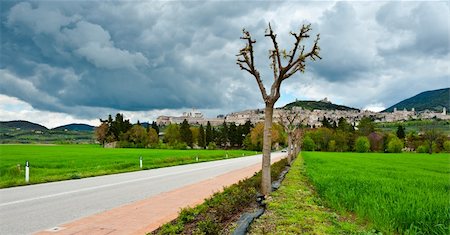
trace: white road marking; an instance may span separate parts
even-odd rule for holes
[[[197,171],[207,169],[212,167],[210,166],[206,166],[208,167],[203,167],[194,169],[171,173],[164,174],[160,175],[136,179],[114,183],[103,185],[76,190],[53,194],[42,196],[31,198],[4,203],[0,204],[0,208],[1,207],[27,202],[44,199],[61,196],[76,193],[92,190],[109,187],[124,184],[141,181],[157,178],[175,175],[180,174]],[[236,162],[229,162],[231,163],[227,163],[216,165],[212,166],[214,167],[218,167],[227,165],[236,164]]]

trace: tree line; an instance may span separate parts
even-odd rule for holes
[[[303,139],[302,149],[306,151],[331,151],[344,152],[348,151],[365,152],[387,152],[396,153],[404,151],[415,151],[421,153],[429,153],[446,151],[450,153],[450,142],[447,136],[438,129],[435,122],[423,127],[420,132],[413,131],[406,133],[406,129],[403,125],[399,124],[395,132],[384,132],[378,129],[372,118],[368,117],[364,117],[356,127],[348,123],[346,119],[342,117],[336,124],[324,118],[322,122],[323,127],[307,130]]]
[[[133,125],[130,121],[125,119],[123,115],[118,113],[113,120],[111,115],[105,120],[100,119],[101,123],[95,130],[95,139],[103,146],[109,143],[115,143],[115,147],[144,148],[157,148],[186,149],[190,148],[213,149],[219,148],[224,149],[245,149],[258,151],[262,150],[264,124],[259,123],[255,126],[249,121],[243,124],[237,125],[234,123],[229,123],[223,122],[222,125],[214,127],[208,121],[206,126],[200,125],[191,125],[185,120],[180,124],[170,124],[166,126],[158,126],[154,121],[145,128],[139,122]],[[275,124],[272,130],[273,142],[273,147],[276,148],[285,144],[286,135],[280,125]],[[160,139],[160,129],[162,133]]]

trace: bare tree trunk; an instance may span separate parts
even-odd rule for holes
[[[288,158],[287,156],[288,165],[290,165],[292,160],[292,154],[293,146],[292,133],[288,133]]]
[[[274,103],[266,103],[265,112],[264,138],[263,139],[263,148],[262,171],[262,175],[261,190],[262,194],[267,195],[271,192],[271,174],[270,170],[271,162],[271,147],[272,143],[271,132],[272,127],[273,109]]]

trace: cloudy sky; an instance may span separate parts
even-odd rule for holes
[[[450,65],[449,43],[450,7],[448,1],[408,1],[404,2],[368,1],[324,1],[314,2],[292,1],[282,2],[210,1],[1,1],[0,96],[0,120],[28,120],[52,127],[74,122],[98,124],[98,119],[120,111],[133,121],[151,121],[160,115],[178,115],[193,108],[199,109],[210,117],[235,111],[264,107],[255,79],[236,66],[236,55],[245,43],[239,39],[243,28],[247,29],[257,41],[255,51],[257,65],[268,87],[272,80],[267,53],[272,44],[263,35],[269,21],[278,35],[280,47],[290,49],[294,43],[289,31],[298,31],[303,23],[312,23],[313,35],[320,33],[321,61],[307,62],[307,72],[293,76],[282,85],[282,96],[275,106],[281,106],[296,99],[317,100],[327,97],[334,103],[377,111],[423,91],[449,87]]]

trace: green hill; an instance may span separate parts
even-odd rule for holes
[[[427,110],[441,112],[444,107],[448,110],[450,109],[450,88],[445,88],[443,89],[434,90],[430,91],[426,91],[407,99],[393,105],[382,112],[393,112],[394,108],[397,108],[397,110],[401,110],[405,109],[410,110],[413,108],[417,111],[422,111]]]
[[[51,130],[60,130],[65,131],[63,130],[78,131],[92,131],[94,130],[94,126],[89,125],[85,124],[67,124],[69,125],[65,125],[54,128]]]
[[[295,101],[284,106],[283,108],[285,109],[289,109],[293,107],[300,107],[306,110],[334,110],[353,111],[360,111],[357,109],[341,105],[338,105],[327,102],[319,101]]]
[[[48,130],[46,127],[38,124],[27,121],[19,120],[15,121],[1,121],[0,124],[0,128],[3,129],[16,129],[25,130],[44,131]]]

